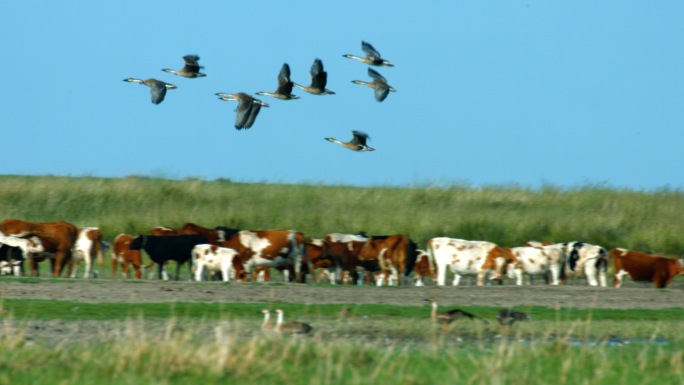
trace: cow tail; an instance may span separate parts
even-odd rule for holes
[[[404,274],[404,277],[407,277],[413,270],[416,262],[417,256],[417,244],[410,239],[409,238],[406,247],[406,262]]]
[[[597,258],[596,265],[597,270],[603,273],[607,273],[608,265],[608,256],[607,251],[603,248],[602,247],[599,253],[599,258]]]

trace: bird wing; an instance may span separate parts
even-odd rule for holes
[[[161,103],[164,99],[167,91],[166,85],[164,83],[160,82],[153,82],[151,86],[151,91],[150,89],[152,103],[157,104]]]
[[[278,84],[279,84],[277,92],[281,94],[290,95],[292,91],[293,87],[293,83],[290,79],[290,67],[286,62],[282,67],[278,77]]]
[[[382,83],[387,84],[387,80],[381,75],[376,71],[371,68],[368,68],[368,74],[374,81]]]
[[[327,83],[327,73],[323,69],[323,65],[321,59],[316,59],[313,64],[310,71],[311,77],[311,87],[316,88],[323,90]]]
[[[252,102],[253,103],[249,103],[252,105],[250,109],[247,121],[245,123],[244,128],[246,129],[250,128],[253,124],[261,108],[261,104]]]
[[[199,56],[195,55],[187,55],[183,57],[185,64],[184,69],[190,72],[194,72],[195,73],[199,72],[200,68],[204,68],[198,64]]]
[[[382,59],[381,58],[381,56],[379,52],[373,48],[373,46],[368,43],[364,41],[362,41],[362,49],[366,54],[366,56],[374,61]]]
[[[237,129],[250,128],[246,126],[250,118],[252,109],[256,105],[250,100],[240,100],[238,106],[236,110],[236,115],[235,128]]]
[[[352,131],[353,135],[353,139],[350,142],[354,144],[366,146],[366,142],[369,137],[368,135],[362,132],[358,131]]]
[[[389,86],[385,85],[387,84],[377,83],[375,89],[374,88],[375,99],[379,102],[381,102],[386,99],[390,91]]]

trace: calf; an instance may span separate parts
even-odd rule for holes
[[[416,261],[414,268],[415,278],[415,286],[420,287],[425,285],[425,277],[429,278],[434,281],[436,277],[434,263],[432,259],[427,251],[418,249],[416,250],[417,254]]]
[[[549,252],[547,253],[547,248],[553,252],[553,245],[548,246],[536,247],[524,246],[509,249],[513,258],[513,263],[509,264],[509,278],[516,278],[516,285],[522,285],[523,278],[523,274],[529,275],[532,282],[532,276],[539,275],[543,276],[548,283],[555,285],[559,285],[559,277],[563,262],[562,254]],[[555,248],[560,251],[559,247]],[[549,280],[549,274],[551,279]]]
[[[122,275],[124,279],[129,279],[129,266],[132,266],[135,272],[136,279],[142,279],[146,267],[142,261],[140,250],[133,250],[129,248],[129,246],[133,238],[133,236],[126,234],[120,234],[113,240],[112,257],[112,278],[115,277],[117,266],[121,264]]]
[[[670,284],[676,275],[684,275],[684,259],[673,259],[641,253],[620,248],[613,248],[609,253],[613,260],[615,268],[615,278],[613,282],[614,287],[619,288],[622,284],[622,280],[623,276],[628,275],[635,281],[652,282],[655,288],[664,288]]]
[[[437,270],[437,285],[441,286],[445,285],[447,267],[454,273],[453,285],[457,287],[462,276],[477,276],[477,286],[483,286],[488,272],[492,273],[490,278],[501,283],[503,274],[508,264],[512,262],[510,254],[492,242],[482,241],[473,241],[442,237],[429,239],[427,248],[435,263]]]
[[[68,275],[72,278],[76,278],[81,261],[85,261],[85,269],[83,278],[90,278],[93,261],[97,258],[101,268],[103,263],[102,238],[100,230],[95,227],[87,227],[79,229],[77,238],[72,249],[72,257],[69,266]],[[95,277],[99,274],[96,270]]]
[[[205,267],[210,273],[220,271],[224,282],[228,282],[231,278],[235,276],[235,270],[233,266],[234,261],[238,253],[234,249],[222,247],[210,244],[201,244],[194,246],[192,252],[192,258],[195,281],[202,281]]]
[[[191,260],[192,250],[198,244],[209,243],[205,236],[197,235],[178,235],[166,236],[138,235],[132,239],[128,247],[132,250],[145,250],[150,257],[152,261],[158,265],[158,279],[169,280],[168,274],[165,269],[165,265],[167,261],[172,260],[177,262],[176,273],[176,279],[179,279],[180,269],[181,265]]]

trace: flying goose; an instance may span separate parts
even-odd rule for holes
[[[262,106],[265,107],[269,107],[269,105],[245,93],[237,93],[233,94],[225,93],[215,93],[220,99],[226,101],[232,101],[234,100],[239,102],[236,112],[235,128],[239,130],[244,129],[249,129],[253,124]]]
[[[343,142],[331,137],[325,138],[324,139],[331,142],[336,143],[342,146],[351,150],[360,152],[367,151],[374,151],[375,149],[368,146],[366,144],[367,139],[371,139],[368,135],[362,132],[353,130],[353,138],[347,142]]]
[[[375,66],[385,66],[392,67],[393,65],[392,63],[386,60],[382,59],[380,53],[376,50],[368,43],[362,40],[362,49],[366,55],[365,57],[361,57],[350,54],[343,55],[343,57],[354,59],[367,64]]]
[[[167,89],[176,89],[178,86],[171,84],[152,78],[144,80],[133,78],[126,78],[128,79],[123,79],[123,81],[143,84],[151,88],[151,99],[152,103],[157,104],[161,103],[164,99]]]
[[[290,68],[288,64],[284,63],[282,67],[278,76],[278,87],[274,93],[266,92],[257,92],[256,95],[269,96],[274,97],[279,99],[286,100],[299,99],[299,96],[294,95],[291,93],[293,88],[293,83],[290,78]]]
[[[182,57],[185,63],[184,67],[180,70],[176,71],[176,70],[166,68],[161,70],[162,71],[189,78],[205,77],[207,75],[199,72],[202,67],[198,64],[199,56],[195,55],[187,55]]]
[[[365,85],[369,87],[374,89],[375,98],[378,102],[382,102],[388,95],[390,91],[394,92],[398,91],[389,85],[386,79],[376,71],[371,68],[368,68],[368,75],[374,80],[371,82],[367,82],[359,80],[353,80],[352,82],[356,84]]]
[[[311,82],[310,86],[306,87],[300,85],[294,82],[293,85],[309,93],[316,95],[334,94],[336,93],[325,88],[327,83],[327,72],[324,71],[322,61],[319,59],[315,59],[310,71],[311,78]]]

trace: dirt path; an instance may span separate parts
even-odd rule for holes
[[[361,304],[420,305],[423,298],[434,295],[442,304],[451,305],[514,306],[525,305],[586,308],[591,307],[629,309],[635,308],[658,309],[684,306],[684,284],[676,281],[669,289],[656,290],[646,285],[635,285],[625,288],[593,288],[581,285],[560,286],[556,287],[543,285],[517,287],[513,286],[485,287],[468,286],[452,287],[414,287],[392,288],[362,287],[325,287],[291,284],[279,284],[267,285],[234,283],[229,285],[221,283],[174,282],[149,281],[137,283],[128,281],[99,279],[92,281],[64,279],[42,283],[22,283],[15,280],[0,281],[0,298],[65,300],[87,302],[282,302],[310,304]]]

